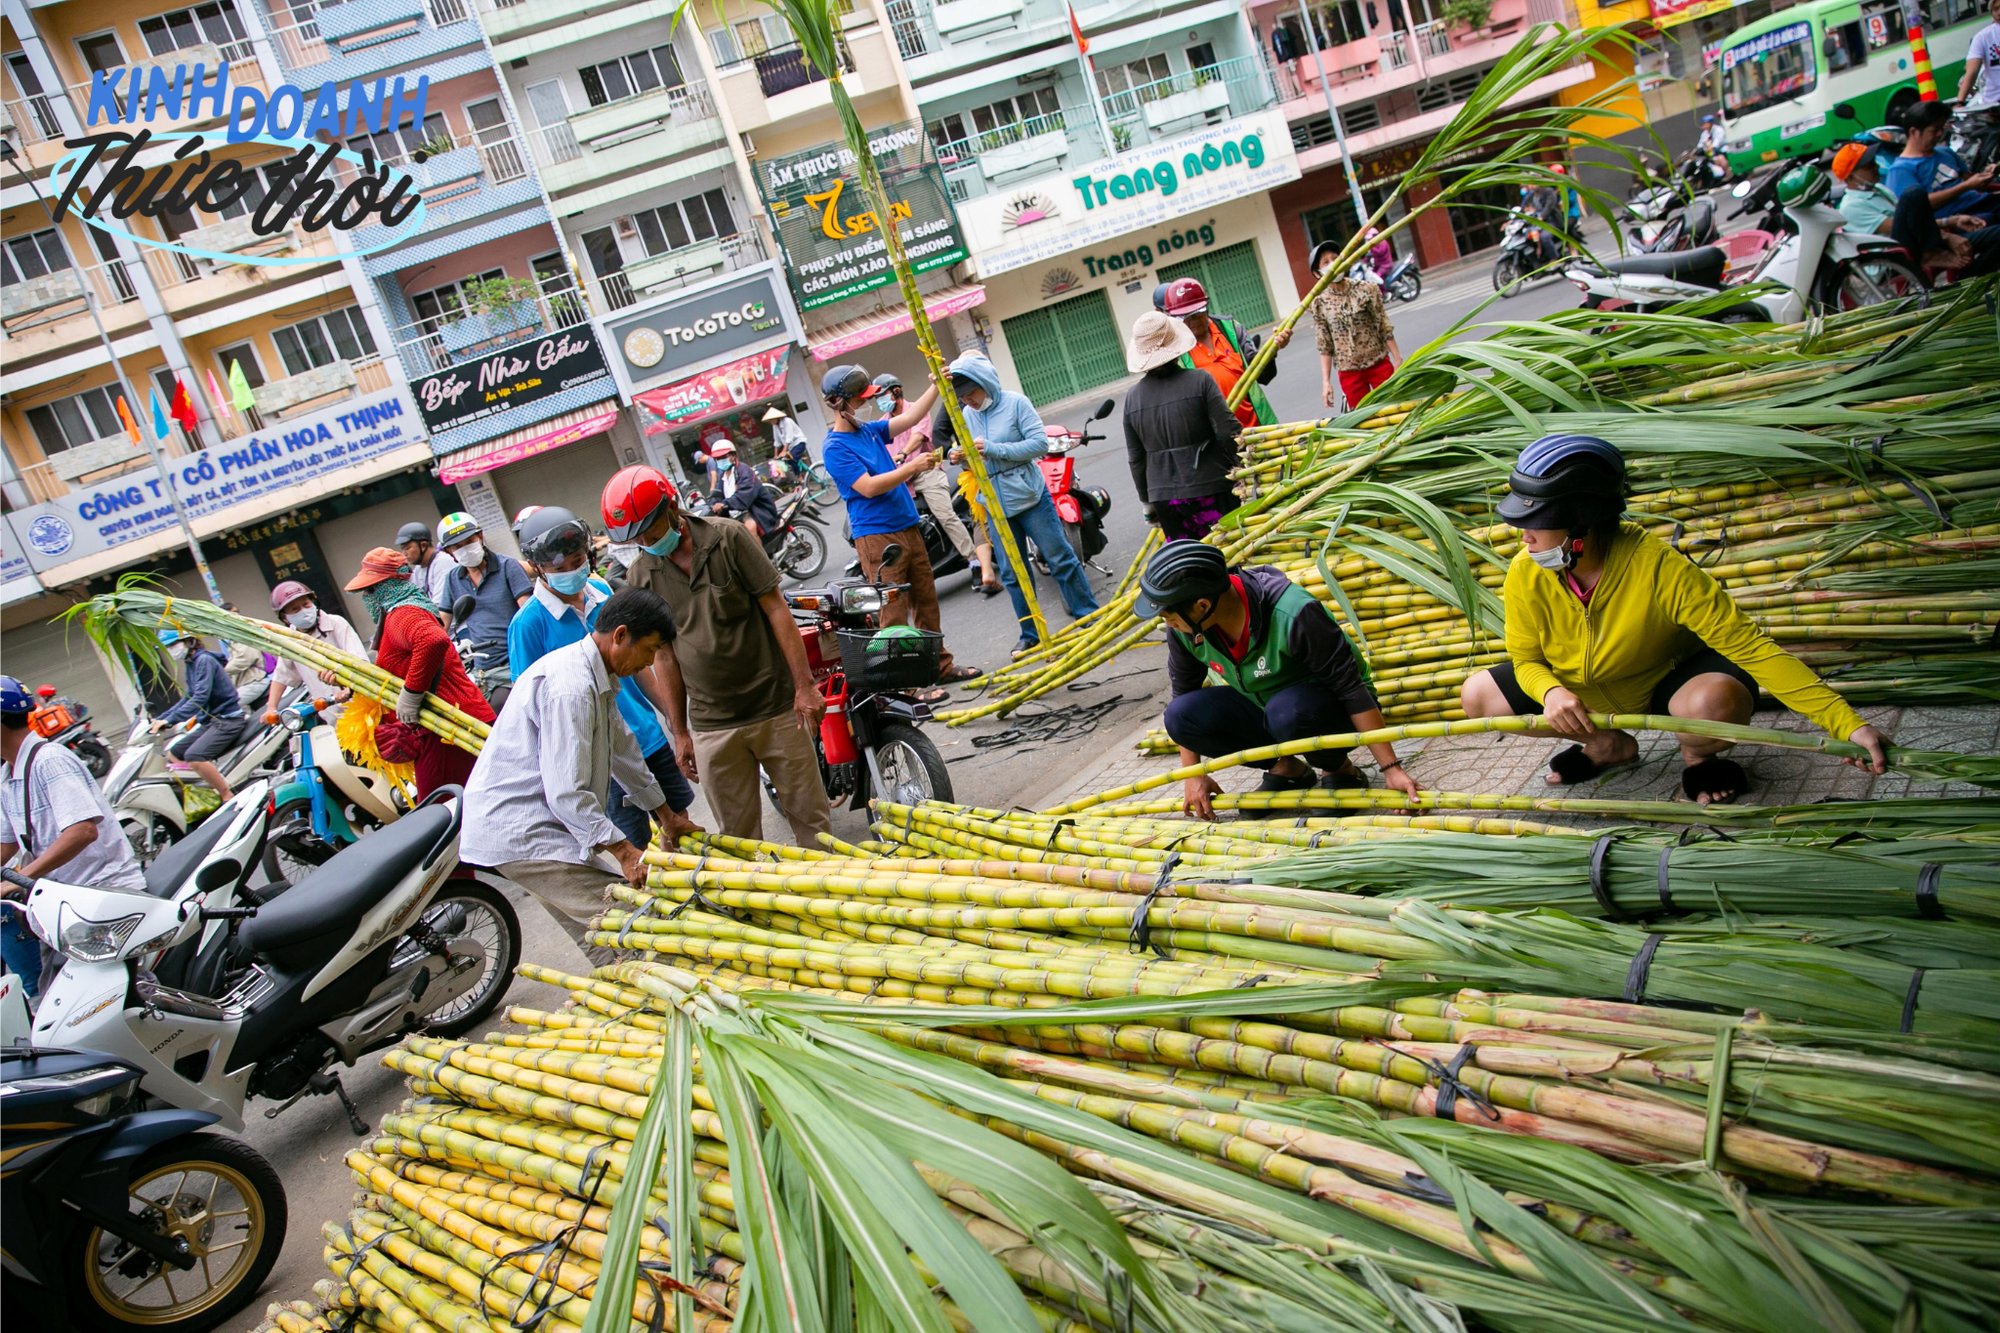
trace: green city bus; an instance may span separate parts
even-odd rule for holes
[[[1892,113],[1917,99],[1916,73],[1901,0],[1809,0],[1744,26],[1729,37],[1719,53],[1719,83],[1726,152],[1731,169],[1739,174],[1782,158],[1812,155],[1864,128],[1887,123]],[[1985,0],[1920,0],[1919,12],[1940,98],[1954,98],[1972,37],[1988,21]],[[1853,108],[1853,120],[1832,114],[1842,102]]]

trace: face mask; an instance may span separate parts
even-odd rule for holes
[[[563,596],[574,596],[586,587],[591,572],[587,565],[574,571],[560,572],[545,572],[543,576],[553,590]]]
[[[681,539],[681,529],[676,525],[659,542],[649,545],[642,545],[640,549],[650,555],[658,557],[667,557],[676,549]]]
[[[1536,565],[1553,572],[1561,572],[1567,568],[1572,561],[1568,548],[1570,543],[1566,540],[1551,548],[1530,552],[1531,558]]]
[[[485,549],[480,541],[472,541],[452,554],[459,566],[468,569],[474,568],[484,563]]]
[[[286,623],[295,630],[302,632],[309,632],[316,626],[319,614],[317,608],[311,606],[285,616]]]
[[[189,652],[189,644],[185,641],[177,641],[167,646],[169,653],[177,661],[185,661]]]

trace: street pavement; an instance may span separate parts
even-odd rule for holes
[[[1056,693],[1002,720],[984,720],[959,729],[930,727],[948,764],[957,799],[986,806],[1037,805],[1116,753],[1130,757],[1130,734],[1158,712],[1165,689],[1164,648],[1148,645],[1092,673],[1088,687]],[[269,1300],[306,1298],[314,1282],[325,1277],[321,1224],[346,1220],[357,1189],[342,1159],[370,1139],[353,1135],[335,1098],[308,1096],[271,1120],[263,1102],[250,1106],[245,1137],[277,1167],[286,1184],[291,1223],[282,1256],[253,1306],[230,1323],[237,1330],[254,1328]],[[1094,590],[1107,597],[1146,535],[1126,461],[1118,412],[1095,426],[1109,437],[1077,453],[1079,483],[1104,488],[1113,496],[1106,550],[1089,576]],[[1007,597],[981,598],[967,573],[940,582],[940,603],[947,640],[960,661],[987,669],[1005,664],[1018,634]],[[1494,295],[1486,269],[1453,273],[1411,305],[1389,307],[1401,346],[1407,353],[1440,336]],[[1308,324],[1279,356],[1279,376],[1266,391],[1284,421],[1323,417],[1318,360]],[[589,970],[581,953],[539,904],[515,890],[513,897],[522,928],[521,958],[577,973]],[[371,1128],[407,1098],[404,1081],[370,1056],[342,1073],[345,1086]],[[1535,285],[1477,315],[1481,324],[1537,317],[1577,305],[1575,289],[1559,279]],[[1041,741],[1008,736],[1053,709],[1096,710],[1059,738]],[[1043,415],[1050,422],[1079,427],[1104,396],[1122,401],[1127,382],[1055,407]],[[516,978],[505,1003],[540,1008],[557,1008],[566,993],[549,986]],[[836,832],[851,839],[866,827],[863,814],[842,810],[835,813]],[[853,557],[830,521],[830,575]],[[1042,579],[1044,608],[1058,626],[1066,620],[1054,587]],[[784,823],[766,803],[765,834],[783,838]],[[716,827],[702,802],[691,813],[706,826]],[[1492,330],[1474,326],[1458,336],[1483,337]]]

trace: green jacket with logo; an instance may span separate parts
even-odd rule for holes
[[[1273,566],[1246,566],[1234,571],[1242,583],[1250,617],[1250,645],[1240,665],[1208,635],[1190,636],[1175,632],[1169,634],[1169,677],[1175,697],[1210,682],[1237,690],[1262,707],[1281,690],[1308,682],[1317,683],[1338,697],[1351,714],[1378,707],[1351,646],[1323,605]]]

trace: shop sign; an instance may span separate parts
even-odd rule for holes
[[[787,362],[792,347],[786,344],[713,369],[677,383],[633,395],[640,409],[644,433],[651,435],[666,432],[676,427],[783,393]]]
[[[1213,218],[1197,224],[1177,225],[1162,232],[1156,237],[1121,250],[1082,256],[1082,262],[1091,277],[1104,277],[1127,270],[1152,268],[1157,261],[1169,261],[1174,252],[1210,248],[1217,238]]]
[[[177,526],[168,486],[172,485],[192,519],[274,496],[304,481],[356,465],[409,446],[422,438],[416,408],[400,390],[388,390],[278,425],[272,429],[171,460],[164,476],[155,466],[120,476],[111,482],[8,513],[12,536],[35,571],[47,570]]]
[[[862,188],[854,156],[844,143],[834,142],[758,165],[758,184],[786,257],[794,292],[802,310],[818,308],[895,282],[878,220]],[[876,132],[871,143],[891,205],[891,212],[912,270],[921,275],[967,258],[961,226],[922,124],[907,121]]]
[[[1039,263],[1145,229],[1163,228],[1227,201],[1260,194],[1301,176],[1283,112],[1264,111],[1094,164],[1082,172],[1045,177],[964,203],[959,209],[981,278]]]
[[[773,271],[766,269],[605,322],[608,333],[623,359],[629,380],[644,382],[789,333],[783,303]]]
[[[475,360],[419,379],[413,386],[425,425],[434,435],[473,423],[600,379],[609,379],[609,369],[590,325],[582,324],[548,335],[527,339]]]

